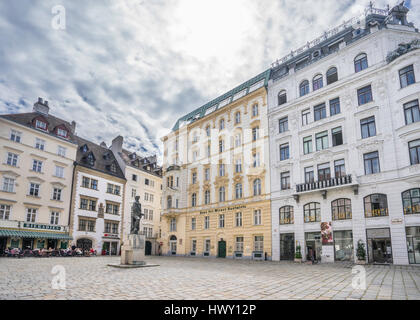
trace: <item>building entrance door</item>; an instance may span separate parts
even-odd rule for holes
[[[56,249],[57,245],[57,240],[53,239],[48,239],[47,244],[47,248],[50,249],[48,248]]]
[[[291,234],[280,234],[280,260],[294,260],[295,247],[294,240],[294,235],[293,233]]]
[[[7,242],[7,238],[3,237],[4,238],[0,238],[0,255],[2,255],[6,249]]]
[[[23,250],[28,249],[28,248],[32,250],[33,248],[33,244],[34,240],[30,238],[23,238],[22,244],[22,248]]]
[[[218,257],[221,258],[225,258],[226,256],[226,241],[222,240],[218,242]]]
[[[368,261],[371,263],[381,263],[379,264],[388,263],[393,263],[390,230],[389,228],[385,228],[381,229],[367,229],[368,249]]]
[[[89,251],[92,246],[92,241],[88,239],[80,239],[78,240],[76,245],[78,249],[79,248],[83,251]]]
[[[311,259],[311,255],[313,255],[313,259],[317,261],[321,261],[321,248],[322,250],[321,233],[319,232],[307,232],[309,233],[305,233],[306,243],[306,258],[309,262]]]
[[[172,255],[176,255],[177,247],[177,240],[176,236],[172,235],[170,238],[169,244],[170,248],[170,254]]]
[[[146,241],[145,244],[145,255],[151,255],[152,249],[152,243],[150,241]]]

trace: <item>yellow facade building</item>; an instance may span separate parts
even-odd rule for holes
[[[267,107],[267,85],[269,72],[264,72],[178,120],[171,133],[164,137],[164,161],[162,233],[163,253],[170,255],[264,259],[271,259],[271,218]]]

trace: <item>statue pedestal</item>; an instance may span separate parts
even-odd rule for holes
[[[145,236],[136,234],[130,234],[121,249],[121,265],[144,265],[147,263],[144,261],[145,253]]]

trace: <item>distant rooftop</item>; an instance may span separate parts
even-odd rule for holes
[[[269,69],[245,82],[226,93],[211,101],[197,109],[182,117],[178,120],[172,130],[175,131],[182,127],[208,115],[213,112],[220,109],[234,101],[239,99],[244,96],[262,87],[266,87],[268,83],[269,78],[271,69]]]

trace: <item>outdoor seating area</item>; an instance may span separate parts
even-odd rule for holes
[[[29,247],[25,249],[17,248],[8,248],[2,253],[0,253],[0,257],[12,257],[16,258],[29,257],[87,257],[96,256],[97,252],[91,248],[88,250],[84,250],[80,248],[75,247],[64,249],[51,248],[47,249],[44,248],[40,249],[30,249]]]

